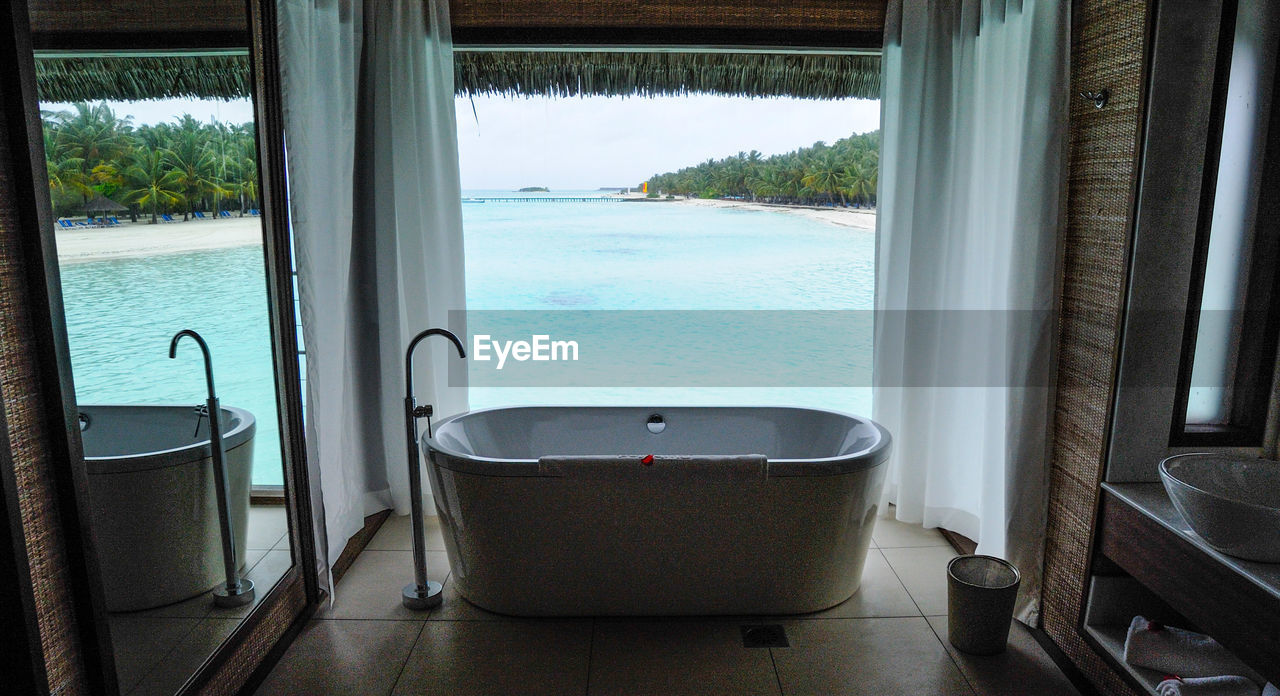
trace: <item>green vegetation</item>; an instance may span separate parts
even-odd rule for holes
[[[518,192],[549,192],[548,187],[534,186],[525,187],[518,189]]]
[[[878,175],[879,130],[841,139],[830,145],[820,141],[811,146],[766,158],[754,150],[719,160],[711,160],[673,172],[655,175],[648,182],[651,191],[705,198],[739,198],[770,203],[846,205],[874,205]]]
[[[211,211],[215,217],[221,210],[238,210],[240,215],[258,206],[259,189],[254,124],[202,123],[186,113],[173,123],[133,127],[130,117],[118,118],[105,102],[96,106],[76,103],[73,111],[42,112],[46,161],[55,216],[62,217],[83,215],[85,203],[99,194],[129,207],[132,220],[146,214],[154,224],[161,214],[182,212],[184,221],[194,211]]]

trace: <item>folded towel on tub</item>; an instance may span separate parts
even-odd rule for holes
[[[1164,680],[1157,685],[1156,690],[1160,696],[1259,696],[1260,689],[1254,681],[1242,676],[1213,676],[1207,677],[1172,678]]]
[[[1238,675],[1255,679],[1255,685],[1261,681],[1254,672],[1219,643],[1209,636],[1178,628],[1166,626],[1136,615],[1129,626],[1125,642],[1124,659],[1129,664],[1187,678],[1212,677],[1224,675]]]

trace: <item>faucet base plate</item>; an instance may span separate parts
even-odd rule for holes
[[[242,578],[238,590],[229,590],[224,582],[213,589],[214,603],[217,607],[226,608],[243,606],[252,602],[255,597],[254,585],[252,581]]]
[[[442,602],[442,584],[432,581],[428,581],[424,591],[415,582],[405,586],[402,592],[402,602],[405,607],[411,610],[424,610],[440,606]]]

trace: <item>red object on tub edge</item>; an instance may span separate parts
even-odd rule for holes
[[[654,455],[650,454],[641,459],[641,463],[646,466],[652,465],[654,461]]]

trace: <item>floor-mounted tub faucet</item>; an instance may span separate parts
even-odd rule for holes
[[[194,331],[188,329],[179,332],[173,336],[169,349],[169,357],[174,360],[179,340],[187,335],[197,342],[203,354],[207,386],[206,408],[208,417],[213,461],[214,479],[226,581],[212,590],[215,605],[221,607],[233,607],[245,605],[253,601],[255,592],[252,581],[240,577],[237,568],[235,539],[231,521],[229,484],[225,461],[225,455],[221,424],[219,400],[216,396],[210,350],[202,337]]]
[[[419,407],[414,396],[413,371],[413,357],[415,349],[422,340],[432,335],[441,335],[452,342],[460,358],[465,359],[466,354],[461,340],[453,332],[440,328],[430,328],[416,335],[410,342],[406,350],[405,411],[411,504],[412,542],[415,582],[402,588],[402,602],[406,608],[417,610],[429,609],[442,603],[442,587],[440,583],[429,581],[427,577],[425,551],[423,538],[425,533],[420,460],[418,451],[416,420],[424,417],[428,419],[428,437],[431,437],[430,419],[433,414],[433,406],[429,404]]]

